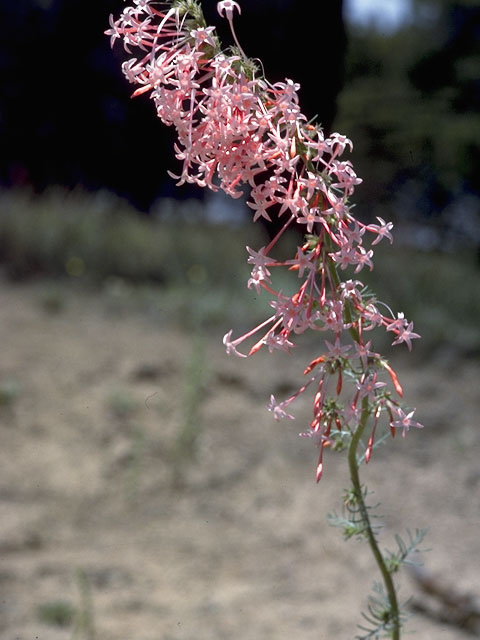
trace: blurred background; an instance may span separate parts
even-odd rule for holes
[[[269,303],[247,290],[246,246],[261,247],[267,235],[242,202],[212,196],[190,186],[176,187],[166,171],[178,169],[172,152],[173,132],[161,126],[147,97],[134,99],[119,67],[127,55],[119,45],[112,51],[104,33],[110,12],[117,16],[125,6],[121,0],[0,0],[0,151],[0,323],[4,337],[0,377],[0,425],[2,429],[0,552],[6,563],[0,574],[0,630],[6,638],[99,639],[288,638],[349,637],[359,586],[344,577],[349,566],[366,569],[353,553],[344,552],[338,532],[323,531],[322,566],[335,590],[319,585],[309,568],[324,511],[338,507],[341,472],[332,470],[332,505],[328,489],[312,492],[310,467],[316,455],[295,438],[310,409],[302,406],[293,434],[272,424],[263,407],[272,391],[281,397],[296,388],[303,360],[299,355],[272,367],[268,358],[240,364],[225,357],[220,338],[231,326],[237,334],[263,319]],[[308,118],[316,116],[328,134],[337,130],[353,140],[352,164],[364,181],[355,194],[356,212],[365,222],[380,216],[395,223],[394,244],[377,247],[375,269],[361,276],[393,310],[403,310],[422,337],[408,360],[380,336],[377,343],[398,365],[426,430],[399,445],[398,471],[406,496],[396,508],[394,522],[416,515],[412,528],[443,514],[432,526],[430,566],[452,577],[453,594],[480,593],[478,559],[478,377],[480,346],[480,2],[476,0],[325,0],[311,4],[287,0],[243,1],[236,28],[246,53],[263,60],[267,77],[275,82],[288,76],[301,83],[301,105]],[[479,609],[465,596],[465,608],[445,612],[445,602],[416,602],[426,615],[418,637],[451,640],[478,633]],[[216,1],[203,2],[208,22],[217,26],[224,42],[230,44],[229,31],[216,15]],[[377,483],[392,469],[380,450]],[[275,593],[281,608],[257,605]],[[319,637],[318,601],[327,631]],[[414,479],[419,467],[424,470],[421,493]],[[299,243],[295,235],[285,241],[289,252]],[[316,348],[306,341],[304,359]]]

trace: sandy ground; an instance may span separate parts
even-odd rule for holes
[[[259,354],[255,360],[242,361],[225,356],[220,335],[206,336],[198,346],[193,337],[134,313],[121,312],[103,296],[64,290],[60,295],[61,309],[55,314],[45,308],[57,304],[43,283],[14,286],[1,281],[0,425],[2,445],[0,451],[0,638],[7,640],[304,640],[353,639],[372,581],[378,579],[365,547],[358,541],[343,542],[340,530],[327,526],[326,513],[340,509],[342,490],[347,486],[345,456],[327,454],[325,477],[318,486],[314,484],[315,449],[298,435],[308,420],[309,400],[302,404],[296,422],[276,424],[265,409],[269,395],[295,389],[306,358],[279,354],[277,359]],[[394,532],[428,526],[423,564],[445,588],[480,597],[480,498],[479,361],[462,359],[445,346],[426,361],[397,352],[395,359],[408,399],[426,428],[386,443],[363,472],[363,478],[381,502],[387,525],[380,538],[388,546]],[[474,636],[419,614],[407,626],[421,640],[455,640]],[[195,461],[188,460],[188,446],[178,449],[178,434],[186,423],[197,429],[198,452]],[[401,597],[425,598],[408,576],[402,578]],[[74,622],[51,619],[47,609],[72,607]]]

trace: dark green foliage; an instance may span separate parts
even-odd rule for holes
[[[351,137],[355,146],[353,160],[358,173],[365,181],[354,197],[360,208],[356,213],[366,217],[374,216],[379,205],[388,204],[398,217],[418,220],[444,217],[442,221],[447,233],[454,224],[447,212],[454,204],[461,210],[465,194],[476,199],[474,219],[480,222],[480,81],[478,73],[480,66],[480,4],[465,0],[417,0],[414,4],[415,15],[412,22],[393,34],[384,34],[368,30],[351,30],[347,63],[347,80],[342,94],[336,128]],[[480,232],[473,238],[465,231],[463,241],[480,242]]]

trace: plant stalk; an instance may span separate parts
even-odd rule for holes
[[[348,452],[348,458],[351,481],[353,486],[355,497],[357,501],[365,528],[365,533],[373,555],[381,573],[390,605],[391,619],[393,624],[392,635],[392,640],[400,640],[400,619],[398,603],[395,587],[392,577],[386,566],[383,556],[379,549],[371,523],[362,492],[359,476],[357,453],[357,449],[361,438],[367,424],[368,418],[370,413],[368,405],[368,398],[364,398],[362,405],[362,412],[359,424],[352,437]]]

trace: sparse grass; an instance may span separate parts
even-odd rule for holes
[[[182,404],[182,416],[172,455],[173,486],[177,488],[182,487],[187,468],[195,459],[202,428],[200,409],[201,401],[205,392],[206,376],[207,376],[204,339],[198,333],[192,341],[192,348],[190,357],[186,364]]]
[[[54,600],[46,602],[38,606],[37,611],[38,619],[43,623],[50,626],[64,628],[71,628],[71,640],[95,640],[96,635],[95,631],[91,590],[86,573],[81,569],[75,570],[75,580],[79,594],[79,600],[77,606],[63,599]]]
[[[125,420],[133,416],[138,408],[138,402],[131,392],[121,389],[123,390],[117,390],[111,393],[108,399],[108,406],[111,413],[120,420]]]
[[[37,613],[38,617],[41,622],[50,626],[63,627],[71,626],[75,616],[75,607],[70,603],[64,600],[53,600],[38,606]]]
[[[125,483],[127,498],[130,502],[135,501],[138,495],[140,487],[144,458],[147,448],[147,439],[143,429],[139,427],[132,428],[130,436],[131,440],[130,449],[127,459],[125,473]]]
[[[87,575],[83,569],[77,569],[76,574],[76,580],[79,593],[79,605],[76,607],[73,622],[73,627],[71,640],[95,640],[96,637],[91,589]]]
[[[13,405],[19,394],[19,384],[14,380],[12,379],[0,380],[0,408],[10,407]]]

